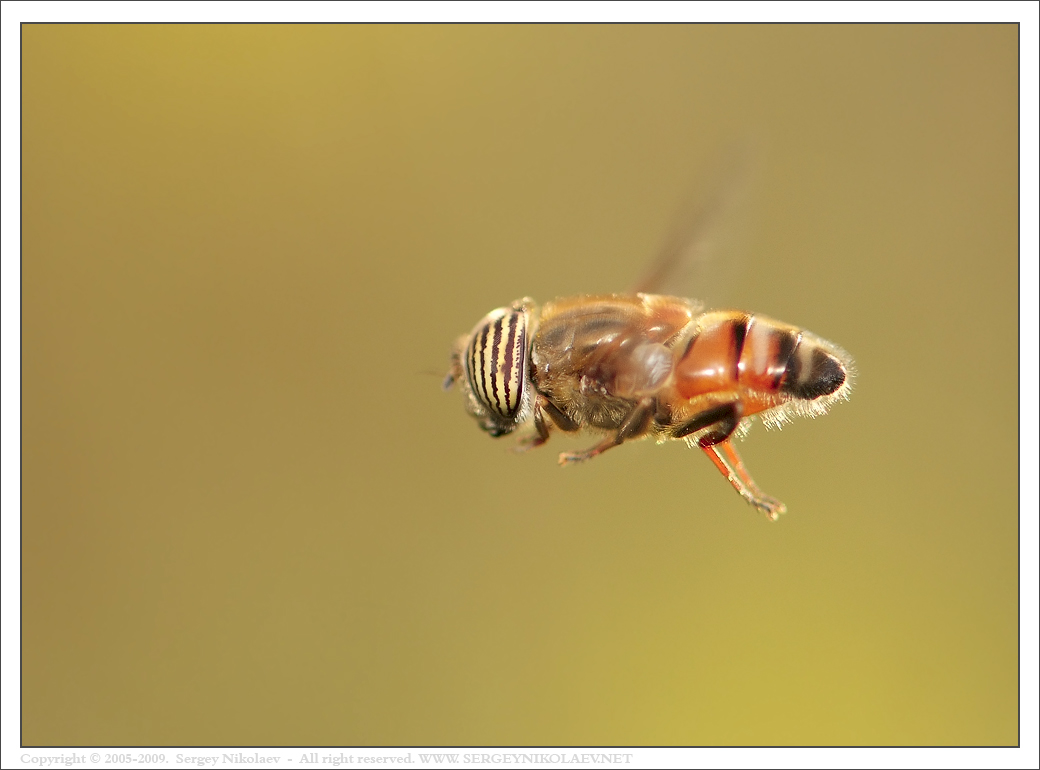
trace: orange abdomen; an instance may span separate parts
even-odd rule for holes
[[[675,386],[680,395],[688,401],[711,394],[735,394],[744,405],[743,414],[749,415],[791,399],[811,400],[836,392],[846,380],[846,372],[839,353],[828,343],[800,329],[760,316],[733,311],[706,313],[700,320],[698,333],[688,342],[675,367]]]

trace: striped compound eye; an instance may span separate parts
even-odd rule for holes
[[[472,393],[488,411],[489,423],[486,428],[496,436],[509,432],[515,427],[514,422],[523,405],[527,383],[526,370],[528,358],[527,337],[527,315],[524,310],[508,307],[492,311],[475,329],[466,348],[466,373]]]

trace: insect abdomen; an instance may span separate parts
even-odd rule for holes
[[[676,367],[676,387],[681,396],[691,400],[708,394],[737,391],[743,394],[754,393],[777,397],[781,401],[789,399],[813,400],[836,393],[847,381],[847,368],[843,354],[828,343],[803,330],[760,316],[729,311],[706,314],[701,318],[698,332],[688,343]]]

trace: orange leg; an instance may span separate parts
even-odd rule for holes
[[[747,471],[739,455],[728,439],[712,446],[701,447],[704,452],[742,497],[757,508],[765,513],[770,520],[776,521],[781,513],[786,513],[786,506],[782,502],[764,494],[757,486]]]

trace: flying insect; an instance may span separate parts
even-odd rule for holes
[[[756,416],[768,427],[778,427],[797,416],[819,416],[850,395],[854,370],[852,359],[843,349],[805,330],[758,314],[736,310],[706,310],[699,301],[641,290],[626,294],[584,295],[557,299],[540,306],[527,297],[493,310],[454,343],[445,389],[459,383],[468,412],[493,438],[519,432],[521,449],[530,449],[546,443],[553,431],[598,433],[603,438],[584,451],[559,454],[560,465],[586,461],[628,441],[652,437],[655,441],[682,440],[702,450],[744,499],[775,521],[787,506],[762,492],[746,469],[732,441],[743,436]],[[660,284],[659,276],[673,271],[681,248],[673,248],[664,255],[643,285]]]

